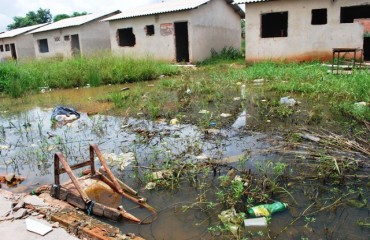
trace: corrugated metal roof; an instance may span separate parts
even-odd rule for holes
[[[76,26],[79,26],[92,21],[110,14],[117,13],[121,12],[119,11],[115,11],[111,12],[102,14],[91,14],[80,16],[65,19],[55,22],[43,27],[30,32],[30,34],[48,31],[64,28]]]
[[[46,25],[49,23],[43,23],[45,24],[40,24],[26,27],[20,28],[19,28],[5,32],[1,34],[0,35],[0,39],[14,37],[28,32],[41,27]]]
[[[241,1],[243,0],[237,1],[239,0],[235,1],[234,2],[234,3],[239,4],[245,4],[259,2],[263,2],[272,1],[270,0],[247,0]]]
[[[173,12],[193,9],[198,8],[198,7],[211,1],[212,0],[177,0],[175,1],[161,2],[143,6],[125,11],[117,15],[108,18],[103,20],[103,21],[107,21],[116,20],[135,17],[144,16],[163,13]]]

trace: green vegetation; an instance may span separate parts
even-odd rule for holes
[[[178,73],[179,69],[171,65],[149,59],[142,60],[138,60],[127,58],[117,57],[107,54],[88,58],[83,57],[66,60],[52,59],[40,60],[17,64],[16,62],[7,62],[0,64],[0,91],[4,92],[13,97],[20,97],[27,92],[44,87],[53,88],[71,88],[85,86],[89,84],[92,86],[97,86],[103,84],[116,84],[142,81],[155,79],[161,75],[172,75]]]
[[[32,11],[28,12],[25,17],[17,17],[17,16],[13,18],[14,22],[14,23],[8,25],[7,28],[8,30],[35,25],[38,24],[46,23],[50,23],[52,19],[52,16],[50,12],[50,9],[45,9],[39,8],[36,12]]]

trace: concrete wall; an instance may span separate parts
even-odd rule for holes
[[[241,46],[241,17],[227,4],[225,0],[214,0],[206,5],[192,11],[191,32],[192,39],[190,39],[191,45],[191,51],[193,54],[193,58],[196,62],[210,57],[211,53],[211,49],[215,49],[216,51],[220,51],[225,47],[232,47],[235,49],[240,50]]]
[[[362,48],[364,31],[363,26],[358,23],[340,23],[340,7],[347,6],[370,4],[370,0],[338,0],[334,1],[328,0],[283,0],[267,2],[246,4],[246,60],[249,62],[272,59],[273,60],[303,60],[326,59],[331,58],[332,48]],[[272,38],[261,38],[261,14],[276,12],[281,12],[288,11],[288,37]],[[327,8],[327,25],[311,25],[311,9]]]
[[[25,60],[29,58],[34,58],[35,56],[35,51],[33,43],[33,39],[32,35],[21,35],[11,38],[0,39],[0,45],[3,45],[4,51],[5,52],[0,52],[0,60],[3,60],[8,59],[12,57],[10,49],[9,51],[5,51],[5,44],[9,44],[9,48],[11,44],[15,44],[16,53],[17,55],[17,59],[20,61]]]
[[[112,50],[114,54],[138,57],[145,57],[147,56],[166,61],[176,61],[175,32],[173,28],[171,34],[163,36],[160,31],[161,24],[172,24],[178,22],[188,22],[189,46],[189,56],[190,62],[194,62],[203,60],[211,55],[211,49],[213,48],[218,51],[225,47],[233,47],[240,50],[241,40],[240,17],[231,7],[226,4],[225,0],[213,0],[207,4],[201,6],[197,9],[147,16],[118,20],[110,21],[110,34]],[[132,47],[119,47],[117,40],[117,29],[122,29],[125,28],[132,28],[136,38],[136,45]],[[155,36],[146,36],[145,25],[154,25],[155,29]]]
[[[101,18],[85,24],[81,26],[70,27],[49,31],[37,33],[33,34],[36,57],[41,58],[48,57],[63,56],[64,58],[68,58],[72,56],[72,49],[71,45],[72,39],[71,35],[79,34],[80,50],[81,55],[90,55],[100,51],[110,51],[109,23],[105,22],[99,22],[102,18],[110,17],[108,15]],[[40,53],[38,43],[39,39],[48,39],[49,52],[45,53]],[[69,40],[65,40],[65,36],[69,36]],[[59,41],[54,40],[59,37]]]
[[[161,24],[172,24],[175,22],[181,22],[186,21],[190,22],[190,11],[183,11],[180,12],[146,16],[134,18],[110,21],[110,37],[113,54],[136,57],[153,57],[157,59],[169,61],[176,61],[175,34],[173,28],[172,33],[162,37],[160,29]],[[133,32],[136,38],[136,44],[132,47],[122,47],[118,45],[117,30],[125,28],[133,28]],[[147,36],[145,29],[146,25],[154,25],[155,33],[153,36]],[[191,60],[191,53],[189,53]]]
[[[109,22],[98,22],[101,20],[110,16],[111,15],[95,20],[95,23],[87,24],[81,26],[81,30],[80,41],[82,52],[83,55],[89,55],[93,54],[97,52],[106,51],[111,51],[111,44],[110,37]]]
[[[59,56],[67,58],[72,56],[71,43],[71,36],[76,34],[81,35],[80,28],[78,27],[71,27],[49,31],[37,33],[33,34],[35,52],[37,58],[43,58]],[[39,52],[38,40],[47,38],[48,42],[49,52],[43,53]],[[64,36],[69,36],[69,40],[65,40]],[[83,46],[80,46],[82,52],[83,50]],[[59,38],[59,41],[56,41],[56,38]]]

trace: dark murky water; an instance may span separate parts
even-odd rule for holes
[[[185,212],[180,207],[196,202],[201,190],[184,181],[175,191],[163,190],[144,190],[145,183],[134,177],[145,172],[138,172],[136,166],[164,166],[172,161],[181,161],[191,163],[198,163],[202,161],[200,156],[205,155],[214,159],[223,159],[234,156],[240,156],[248,151],[250,158],[244,167],[253,169],[256,163],[271,160],[282,160],[291,159],[295,157],[268,153],[268,149],[274,147],[275,142],[281,140],[280,136],[249,131],[246,127],[253,118],[249,110],[242,110],[238,117],[233,117],[233,124],[214,133],[205,134],[204,130],[190,124],[171,125],[167,122],[157,122],[121,117],[97,115],[89,117],[85,112],[109,108],[109,106],[88,102],[90,97],[103,92],[111,91],[112,87],[94,89],[58,91],[52,94],[56,100],[68,95],[73,97],[59,102],[69,106],[76,102],[80,103],[77,107],[82,114],[79,120],[61,127],[53,126],[50,119],[52,109],[37,106],[49,106],[52,99],[36,101],[24,108],[22,103],[15,104],[18,113],[7,112],[3,108],[0,117],[0,174],[15,173],[27,179],[17,187],[9,190],[16,192],[30,191],[42,184],[51,184],[53,180],[53,154],[59,151],[63,153],[71,164],[79,163],[88,160],[88,143],[96,143],[103,153],[119,155],[123,153],[133,152],[137,160],[136,164],[131,163],[121,172],[121,165],[113,163],[115,172],[119,177],[134,188],[139,190],[139,194],[147,198],[150,204],[158,210],[158,219],[150,225],[136,225],[124,222],[110,224],[120,227],[123,232],[133,232],[148,239],[211,239],[207,228],[218,224],[217,215],[220,209],[216,209],[213,213],[207,213],[198,209],[192,209]],[[360,218],[369,218],[369,210],[350,207],[345,205],[314,215],[315,220],[302,218],[280,235],[277,234],[288,225],[311,204],[305,193],[316,186],[307,181],[294,182],[290,190],[298,204],[292,204],[289,210],[273,216],[270,226],[270,236],[275,236],[279,239],[369,239],[369,228],[362,228],[355,222]],[[207,179],[209,190],[217,191],[219,180],[210,173]],[[331,197],[329,191],[319,190],[323,206]],[[370,198],[367,186],[353,184],[354,190],[362,186],[366,198]],[[146,217],[146,212],[134,210],[141,217]],[[279,200],[290,202],[290,197],[283,197]],[[210,194],[209,198],[214,200],[214,195]],[[227,164],[237,165],[238,161]],[[267,233],[260,238],[268,238]],[[78,102],[78,98],[87,100]],[[68,180],[65,175],[62,180]],[[6,185],[1,186],[7,190]]]

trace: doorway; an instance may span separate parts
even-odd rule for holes
[[[79,56],[80,54],[80,48],[79,35],[77,34],[73,35],[71,35],[71,43],[72,55],[75,56]]]
[[[17,55],[16,51],[15,44],[10,44],[10,48],[12,57],[13,59],[17,60]]]
[[[364,52],[364,60],[366,61],[370,61],[370,37],[365,37],[364,40],[364,44],[363,48]]]
[[[188,30],[188,22],[177,22],[179,23],[175,23],[175,30],[176,54],[176,58],[177,62],[189,62],[189,49]]]

